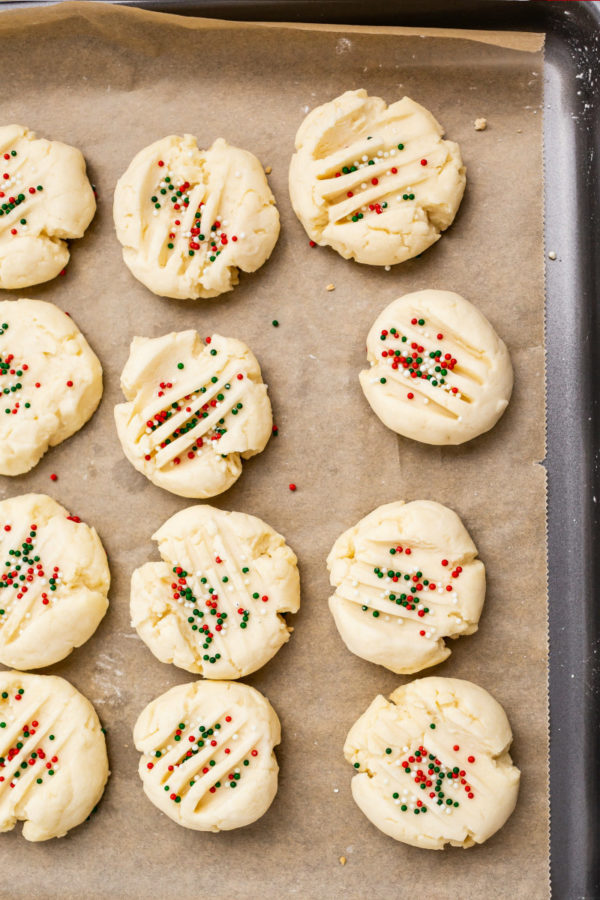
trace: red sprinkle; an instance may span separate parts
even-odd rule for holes
[[[53,473],[50,475],[50,479],[53,481],[57,481],[58,479],[58,478],[57,474]]]
[[[293,492],[296,491],[297,487],[296,484],[292,483],[290,483],[289,486],[289,490]]]

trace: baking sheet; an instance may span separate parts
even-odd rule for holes
[[[1,497],[31,490],[46,491],[99,530],[109,554],[113,579],[110,611],[93,639],[50,671],[68,678],[93,701],[107,729],[113,774],[97,815],[66,838],[46,845],[27,845],[16,832],[2,837],[8,897],[187,897],[364,897],[548,897],[546,564],[544,457],[541,40],[510,44],[398,34],[389,29],[305,29],[185,20],[87,3],[2,15],[0,25],[6,71],[14,73],[1,116],[82,148],[99,192],[99,211],[86,237],[75,245],[66,276],[25,294],[50,300],[71,313],[98,354],[105,369],[105,396],[96,417],[77,436],[53,450],[30,475],[0,481]],[[216,505],[260,515],[285,535],[300,558],[304,601],[291,641],[268,666],[247,680],[268,695],[283,721],[280,790],[265,818],[238,832],[210,836],[186,831],[163,817],[142,795],[130,728],[148,700],[191,675],[157,662],[129,627],[128,586],[131,570],[156,555],[149,535],[187,501],[164,493],[133,471],[122,455],[114,430],[111,408],[122,399],[117,381],[133,334],[153,335],[191,327],[246,339],[258,357],[271,393],[279,434]],[[468,678],[489,689],[506,708],[515,732],[514,757],[523,772],[521,799],[506,827],[483,847],[435,854],[399,845],[379,833],[355,807],[348,788],[352,772],[340,753],[347,730],[377,692],[389,693],[403,679],[347,653],[325,605],[329,590],[324,560],[337,534],[382,502],[429,497],[450,505],[463,517],[488,568],[488,596],[478,635],[452,643],[453,655],[435,673]],[[357,86],[391,101],[406,93],[431,109],[461,146],[468,169],[468,190],[453,228],[421,258],[386,272],[358,266],[323,248],[311,249],[287,199],[287,169],[296,129],[309,108]],[[136,151],[166,133],[196,133],[202,146],[219,136],[250,150],[273,169],[270,180],[282,217],[282,234],[270,262],[220,301],[178,302],[154,297],[128,275],[111,228],[112,189]],[[358,385],[366,332],[381,309],[401,293],[426,287],[460,291],[489,317],[511,351],[517,382],[509,410],[492,432],[461,448],[436,448],[414,444],[387,431],[370,410]],[[475,133],[473,119],[486,116],[489,130]]]

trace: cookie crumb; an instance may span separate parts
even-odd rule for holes
[[[474,127],[476,131],[481,131],[486,130],[487,126],[487,120],[481,116],[474,121]]]
[[[556,260],[557,256],[556,252],[554,251],[550,251],[548,254],[548,258],[551,260]]]
[[[335,290],[335,286],[333,283],[329,283],[326,287],[326,290],[330,292],[334,290]]]
[[[341,856],[339,859],[340,864],[343,866],[346,864],[347,860],[345,856]]]
[[[268,165],[267,165],[264,170],[267,175],[271,174],[272,170],[272,166]]]

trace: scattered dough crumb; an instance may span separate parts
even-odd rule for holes
[[[487,120],[482,117],[475,119],[474,124],[475,130],[480,131],[486,130],[487,126]]]
[[[551,260],[556,260],[557,256],[556,252],[554,251],[550,251],[548,254],[548,258]]]
[[[346,864],[347,860],[345,856],[341,856],[339,859],[340,864],[343,866]]]
[[[326,287],[326,290],[330,292],[334,290],[335,290],[335,286],[333,283],[329,283]]]
[[[522,133],[522,129],[517,129],[517,133]]]
[[[272,173],[272,167],[269,165],[267,165],[264,170],[267,175]]]

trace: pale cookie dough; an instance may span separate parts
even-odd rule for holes
[[[0,650],[0,663],[20,669],[33,669],[51,665],[61,660],[91,637],[107,610],[110,575],[106,555],[96,531],[83,523],[50,497],[42,494],[28,494],[0,501]]]
[[[364,89],[349,92],[310,111],[298,131],[289,174],[290,197],[295,212],[310,238],[317,244],[330,246],[342,256],[366,264],[384,266],[403,262],[421,253],[438,240],[442,232],[452,224],[464,193],[466,178],[459,147],[456,143],[442,139],[443,129],[428,110],[406,97],[388,106],[380,97],[369,97]]]
[[[180,299],[212,298],[231,290],[238,282],[238,271],[255,272],[269,258],[279,236],[279,215],[262,166],[254,155],[218,138],[208,150],[199,150],[194,136],[169,136],[154,143],[137,154],[116,186],[113,212],[117,236],[123,247],[123,259],[133,275],[155,294]]]
[[[421,848],[442,850],[446,844],[467,848],[484,842],[502,827],[515,808],[519,788],[520,772],[512,763],[509,751],[513,736],[506,714],[497,701],[481,687],[464,680],[429,676],[397,688],[387,700],[379,694],[350,730],[344,748],[344,755],[357,771],[351,785],[355,803],[376,827],[396,840]]]
[[[83,822],[95,809],[103,793],[109,774],[108,761],[104,734],[93,705],[67,681],[55,676],[32,675],[13,671],[2,671],[0,675],[0,832],[11,831],[19,820],[24,822],[22,833],[25,839],[36,842],[64,836],[68,831]]]
[[[125,454],[133,465],[156,485],[181,496],[202,499],[214,496],[228,489],[242,473],[242,461],[260,453],[265,447],[272,432],[272,413],[266,385],[262,382],[259,364],[247,346],[240,341],[214,334],[203,341],[194,330],[189,330],[152,339],[137,337],[133,339],[129,357],[121,377],[121,385],[128,402],[115,406],[117,432]]]
[[[477,549],[457,514],[441,504],[430,501],[398,502],[379,507],[338,538],[326,560],[335,592],[329,599],[329,606],[340,634],[349,650],[362,658],[381,665],[398,674],[410,674],[444,661],[451,653],[443,638],[472,634],[477,630],[485,596],[485,568],[477,557]]]
[[[37,300],[0,301],[0,474],[13,476],[27,472],[37,464],[49,447],[57,445],[78,431],[91,417],[99,404],[103,390],[101,365],[74,321],[65,313],[51,303]]]
[[[367,336],[367,357],[371,367],[359,373],[360,383],[367,400],[376,414],[387,427],[401,435],[430,445],[461,444],[491,429],[507,408],[513,385],[513,372],[508,350],[487,319],[472,304],[456,293],[437,290],[424,290],[405,295],[391,303],[375,321]]]
[[[134,571],[131,583],[131,621],[142,639],[158,659],[213,679],[239,678],[259,669],[288,641],[291,630],[280,613],[297,612],[300,604],[300,585],[296,557],[281,535],[260,519],[243,513],[223,511],[203,504],[176,513],[153,535],[163,561],[147,563]]]
[[[19,125],[0,126],[0,289],[17,289],[45,282],[57,276],[67,264],[70,256],[67,239],[81,238],[94,215],[96,207],[94,192],[87,178],[84,158],[79,150],[62,142],[37,139],[34,133]]]
[[[278,768],[273,749],[281,740],[279,719],[268,700],[254,688],[235,682],[196,681],[174,687],[150,703],[140,715],[134,729],[135,747],[143,754],[138,768],[145,792],[151,802],[178,824],[194,830],[218,832],[248,825],[263,815],[270,806],[277,792]]]

